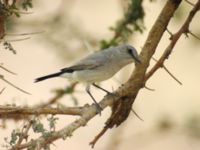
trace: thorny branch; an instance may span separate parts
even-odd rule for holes
[[[179,30],[174,35],[173,33],[170,39],[171,39],[171,40],[170,44],[168,46],[165,50],[161,57],[160,58],[151,70],[146,74],[145,79],[146,80],[148,80],[157,70],[163,66],[165,60],[169,58],[169,56],[171,53],[175,45],[182,34],[185,34],[190,33],[189,30],[189,26],[193,18],[196,13],[200,8],[200,1],[198,0],[198,1],[196,5],[195,4],[192,10],[190,12],[187,18]]]
[[[146,82],[157,70],[163,66],[164,61],[168,58],[176,43],[179,39],[182,34],[189,32],[189,26],[194,16],[199,9],[200,5],[200,0],[197,1],[186,20],[177,33],[173,34],[171,41],[169,45],[166,49],[163,54],[153,68],[147,73],[146,72],[149,65],[150,60],[155,52],[158,44],[165,31],[170,20],[181,2],[181,0],[168,0],[166,4],[155,23],[149,33],[148,37],[140,54],[140,57],[143,64],[137,65],[133,73],[128,81],[117,90],[114,92],[114,96],[112,95],[106,95],[99,103],[104,110],[107,106],[112,106],[112,112],[111,116],[107,121],[103,129],[96,137],[91,143],[93,148],[97,141],[109,128],[113,128],[114,126],[118,126],[127,119],[129,114],[132,109],[132,105],[135,100],[140,89],[144,87]],[[75,130],[82,126],[86,126],[87,122],[97,115],[97,111],[94,105],[86,105],[83,107],[78,109],[80,112],[81,117],[70,124],[59,130],[51,133],[48,137],[41,136],[38,138],[25,143],[16,145],[11,148],[12,150],[16,150],[28,148],[35,148],[39,149],[43,147],[48,144],[52,143],[58,139],[63,138],[70,137]],[[49,108],[44,107],[40,109],[40,113],[44,112],[44,110]]]

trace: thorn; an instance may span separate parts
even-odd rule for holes
[[[169,40],[170,39],[171,41],[173,37],[173,33],[170,31],[169,30],[169,29],[166,28],[166,30],[170,36]]]
[[[200,37],[199,37],[190,31],[187,32],[190,34],[195,38],[199,40],[200,40]]]
[[[139,120],[144,121],[133,109],[133,107],[131,110],[134,114]]]
[[[192,6],[195,6],[195,4],[194,4],[188,0],[185,0],[185,2]]]
[[[167,68],[163,65],[164,70],[177,82],[181,85],[182,85],[182,82],[177,79]]]
[[[173,79],[181,85],[182,85],[182,82],[177,79],[169,70],[163,63],[162,66],[162,67]],[[153,57],[152,58],[153,60],[157,62],[159,61]]]
[[[155,89],[150,88],[145,85],[144,88],[150,91],[155,91]]]

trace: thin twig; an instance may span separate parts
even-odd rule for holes
[[[24,37],[26,38],[14,39],[8,39],[4,41],[11,42],[15,42],[27,40],[31,38],[32,37]]]
[[[108,129],[109,128],[103,128],[99,134],[95,136],[95,137],[89,144],[89,146],[90,144],[93,149],[96,143],[104,134]]]
[[[32,37],[24,37],[26,38],[14,39],[4,39],[0,40],[0,42],[17,42],[27,40],[31,38]]]
[[[9,73],[13,74],[14,75],[18,75],[12,71],[11,71],[5,67],[4,68],[1,64],[0,67],[0,68],[8,72]]]
[[[26,94],[31,95],[30,93],[20,88],[9,81],[5,79],[3,75],[0,75],[0,79],[2,80],[11,86],[20,91]]]
[[[22,36],[31,35],[44,33],[46,31],[40,31],[36,32],[24,33],[6,33],[5,36]]]
[[[5,86],[2,90],[1,88],[0,95],[4,92],[5,88],[6,89]]]

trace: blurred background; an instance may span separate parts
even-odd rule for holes
[[[27,33],[45,31],[39,34],[24,36],[31,38],[28,40],[12,42],[12,45],[18,54],[15,55],[1,47],[1,51],[0,60],[4,65],[18,75],[11,75],[1,69],[1,74],[4,74],[7,79],[21,88],[31,93],[31,95],[24,94],[1,81],[1,88],[6,87],[6,89],[1,95],[0,105],[24,105],[33,106],[42,102],[48,101],[54,94],[54,89],[64,88],[71,84],[68,80],[61,78],[57,78],[39,83],[33,83],[35,78],[51,73],[55,72],[61,68],[66,67],[82,57],[92,52],[100,49],[100,41],[104,39],[108,40],[113,37],[114,33],[110,30],[123,16],[126,5],[126,1],[120,0],[59,0],[52,2],[45,0],[33,1],[33,8],[29,11],[32,13],[22,15],[19,20],[11,17],[7,31],[9,33]],[[187,38],[183,35],[176,45],[172,54],[165,64],[170,71],[184,84],[180,85],[176,82],[162,69],[158,70],[147,83],[148,87],[155,89],[155,91],[151,91],[144,89],[141,90],[133,106],[134,109],[144,121],[141,121],[132,113],[126,121],[119,127],[108,131],[97,143],[94,150],[127,150],[131,149],[144,150],[150,150],[159,149],[166,150],[171,149],[194,150],[200,150],[200,145],[199,141],[200,135],[200,93],[199,89],[200,79],[200,71],[199,67],[200,61],[200,41],[191,36]],[[87,150],[92,149],[88,144],[102,129],[106,120],[110,114],[110,110],[108,107],[102,114],[102,116],[97,116],[93,119],[83,128],[78,129],[70,139],[56,141],[52,149],[60,149]],[[156,1],[144,1],[143,5],[145,13],[144,21],[145,29],[142,33],[135,33],[129,39],[128,43],[132,45],[140,52],[148,33],[164,5],[165,1],[158,0]],[[75,91],[72,96],[68,94],[59,100],[59,104],[67,106],[74,106],[74,99],[78,100],[78,105],[82,105],[93,102],[90,98],[84,91],[84,85],[78,84]],[[134,67],[134,63],[124,68],[111,79],[101,83],[101,86],[110,91],[117,89],[121,84],[127,81]],[[187,2],[183,2],[167,28],[173,33],[177,31],[184,21],[192,7]],[[1,136],[0,140],[1,146],[5,143],[4,138],[9,137],[14,128],[20,128],[23,123],[19,121],[1,121],[5,128],[0,129]],[[170,35],[165,33],[156,51],[155,58],[159,58],[168,44]],[[55,129],[60,129],[77,118],[68,116],[59,116]],[[200,35],[199,21],[200,13],[197,13],[192,22],[190,28],[193,33]],[[98,101],[102,99],[105,93],[93,88],[92,91]],[[10,35],[9,40],[16,38]],[[155,63],[152,59],[151,66]],[[40,119],[45,123],[46,119]]]

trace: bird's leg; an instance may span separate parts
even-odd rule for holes
[[[94,85],[95,87],[100,89],[108,94],[112,94],[112,93],[103,88],[98,85],[97,85],[94,83],[92,83],[93,87]]]
[[[97,109],[99,115],[101,115],[102,108],[101,107],[97,102],[93,96],[90,91],[90,85],[87,85],[86,90],[86,91],[92,99],[94,102]]]

